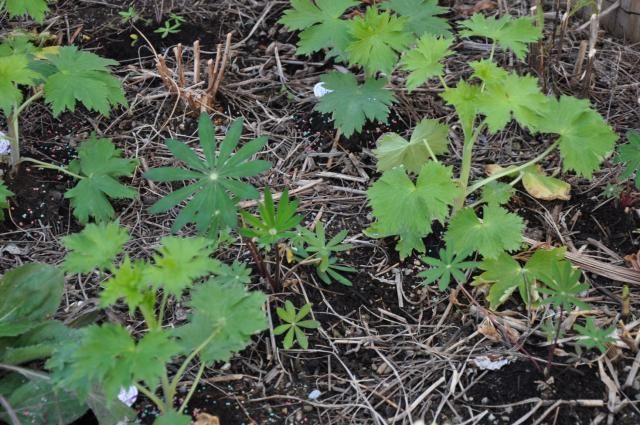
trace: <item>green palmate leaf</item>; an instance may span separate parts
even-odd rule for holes
[[[71,389],[84,386],[88,382],[92,384],[100,384],[104,391],[107,399],[114,399],[122,387],[127,388],[136,383],[143,382],[153,389],[159,382],[165,371],[165,364],[181,352],[181,348],[176,342],[169,338],[169,332],[161,331],[150,331],[137,342],[132,338],[124,327],[112,323],[99,326],[95,325],[86,328],[86,333],[77,343],[66,365],[68,376],[58,384]],[[60,354],[56,353],[53,358]]]
[[[270,162],[259,160],[250,160],[268,141],[263,137],[252,140],[232,154],[239,143],[242,129],[242,120],[235,120],[217,151],[213,124],[207,114],[202,113],[199,120],[199,132],[200,144],[205,155],[203,160],[184,143],[174,140],[167,140],[167,146],[174,156],[185,164],[187,168],[164,167],[152,169],[144,174],[149,180],[166,182],[190,180],[196,181],[173,192],[156,202],[148,211],[155,214],[166,212],[187,199],[187,205],[181,210],[172,226],[172,231],[177,232],[189,223],[194,223],[200,234],[217,232],[221,228],[227,227],[234,228],[237,223],[237,214],[236,205],[239,200],[259,198],[259,192],[251,185],[240,180],[244,177],[252,177],[270,168]]]
[[[449,207],[460,194],[460,189],[453,180],[452,168],[433,162],[429,162],[421,170],[415,184],[411,181],[403,167],[397,167],[386,172],[366,191],[376,222],[367,231],[368,235],[378,238],[392,236],[399,236],[400,240],[396,248],[400,253],[401,258],[407,257],[414,250],[423,253],[425,248],[422,239],[431,232],[431,223],[435,220],[444,222],[449,213]]]
[[[111,220],[116,214],[108,199],[134,199],[137,195],[137,191],[119,182],[119,177],[131,177],[138,164],[138,160],[122,158],[122,152],[108,139],[98,139],[93,134],[89,140],[82,143],[78,149],[78,159],[73,160],[69,165],[69,170],[83,177],[78,182],[74,188],[68,190],[64,197],[70,199],[74,215],[82,225],[88,223],[90,216],[99,222]]]
[[[424,34],[430,34],[438,36],[447,36],[451,33],[449,24],[447,19],[437,16],[448,13],[449,9],[438,5],[438,0],[390,0],[381,4],[382,8],[390,10],[407,19],[406,27],[407,31],[411,31],[418,37]]]
[[[550,100],[546,112],[540,121],[539,128],[542,132],[558,134],[559,147],[563,162],[563,170],[572,170],[583,177],[590,178],[603,160],[613,149],[618,137],[599,113],[590,108],[589,101],[563,95],[559,100]]]
[[[539,116],[546,111],[548,100],[539,89],[536,78],[528,76],[520,76],[514,73],[509,73],[488,60],[471,63],[472,67],[475,71],[474,75],[482,80],[485,85],[484,90],[475,99],[475,106],[479,112],[485,115],[489,130],[493,133],[500,131],[514,118],[519,124],[532,130],[536,130],[540,120]]]
[[[491,182],[482,188],[481,200],[485,203],[492,205],[503,205],[508,203],[515,192],[515,189],[509,184],[495,181]]]
[[[299,203],[297,200],[291,201],[286,190],[283,192],[276,210],[271,193],[269,189],[265,189],[264,198],[264,202],[259,205],[259,210],[260,216],[256,217],[244,211],[241,214],[245,221],[253,227],[241,228],[240,232],[243,236],[251,238],[256,238],[260,244],[267,246],[271,246],[281,240],[295,235],[294,229],[302,221],[302,216],[296,213]]]
[[[445,235],[445,241],[452,250],[460,255],[468,255],[476,251],[486,258],[496,258],[504,251],[515,251],[522,245],[523,219],[496,205],[488,205],[483,208],[483,217],[479,218],[472,208],[465,208],[458,211],[449,222],[449,227]]]
[[[248,292],[243,284],[234,283],[222,284],[210,281],[198,286],[192,293],[192,297],[189,305],[192,309],[191,319],[189,323],[179,328],[175,332],[183,347],[183,352],[189,352],[204,344],[203,348],[199,355],[202,362],[209,364],[218,361],[228,361],[233,353],[242,350],[250,343],[252,335],[266,328],[265,314],[262,308],[267,298],[260,292]]]
[[[4,209],[9,208],[9,203],[8,201],[9,197],[13,196],[14,194],[7,187],[4,183],[5,182],[0,181],[0,220],[4,220],[5,216],[4,215]]]
[[[545,272],[541,274],[540,279],[546,286],[537,289],[542,293],[548,295],[541,301],[545,304],[551,304],[557,307],[561,307],[568,311],[576,307],[584,309],[588,309],[590,306],[579,299],[578,295],[589,288],[589,284],[580,283],[581,272],[572,266],[567,260],[550,265]]]
[[[459,283],[464,283],[465,279],[465,273],[468,269],[472,269],[476,267],[478,263],[471,261],[463,261],[463,257],[458,257],[453,251],[448,249],[439,249],[439,258],[431,257],[421,257],[422,261],[429,266],[429,269],[419,273],[418,276],[424,278],[423,284],[427,285],[437,281],[440,290],[445,291],[449,286],[452,278]]]
[[[92,53],[78,50],[76,46],[60,47],[58,54],[49,56],[49,61],[55,68],[55,72],[47,78],[44,88],[46,102],[52,106],[53,113],[55,117],[65,110],[74,111],[78,101],[82,103],[87,109],[96,111],[104,115],[108,115],[112,107],[119,105],[126,105],[127,103],[120,81],[111,75],[109,67],[119,64],[118,62],[100,57]]]
[[[317,223],[314,233],[306,228],[299,228],[300,237],[295,246],[297,254],[305,259],[311,259],[315,260],[316,268],[318,275],[325,283],[330,284],[332,280],[336,280],[342,284],[349,286],[353,285],[348,278],[342,276],[341,272],[355,272],[356,270],[350,267],[338,264],[338,259],[332,254],[349,250],[354,247],[350,244],[343,243],[348,234],[348,230],[342,230],[327,242],[324,226],[322,223]]]
[[[423,119],[415,128],[412,134],[410,141],[406,141],[403,137],[395,133],[387,133],[380,137],[377,142],[377,148],[372,152],[376,155],[377,161],[377,169],[380,171],[386,171],[400,165],[404,166],[409,172],[416,173],[431,159],[431,155],[439,155],[448,152],[448,133],[449,129],[447,125],[441,124],[438,120],[428,119]]]
[[[432,35],[428,34],[421,37],[418,41],[415,49],[408,51],[403,57],[399,63],[402,68],[410,73],[407,79],[407,87],[410,92],[434,77],[441,77],[444,72],[444,67],[440,62],[448,56],[452,55],[454,52],[450,50],[453,40],[449,38],[439,38]]]
[[[195,279],[204,277],[218,270],[220,262],[209,257],[213,254],[210,240],[203,238],[188,238],[166,237],[161,240],[161,246],[157,249],[157,253],[153,256],[154,264],[147,267],[145,275],[146,280],[152,283],[155,287],[160,288],[175,296],[180,296],[182,292],[190,287]]]
[[[369,7],[364,15],[355,17],[350,29],[352,40],[347,48],[350,65],[361,65],[369,76],[374,76],[379,72],[390,75],[398,59],[399,53],[406,49],[413,40],[412,34],[406,31],[406,18],[394,16],[389,12],[380,12],[376,7]]]
[[[302,30],[299,37],[297,53],[302,55],[311,53],[327,48],[329,58],[334,56],[341,60],[346,60],[346,50],[351,39],[349,34],[351,22],[340,18],[348,8],[358,5],[357,1],[349,0],[291,0],[292,9],[286,10],[279,22],[292,30]]]
[[[62,298],[64,289],[64,275],[58,268],[44,264],[32,263],[15,268],[5,273],[0,282],[0,337],[8,337],[20,335],[38,325],[56,312]]]
[[[296,308],[291,301],[287,300],[284,308],[277,307],[276,312],[278,316],[285,323],[275,328],[273,333],[276,335],[286,334],[283,340],[283,348],[288,349],[293,347],[295,341],[304,349],[308,349],[308,338],[302,328],[311,329],[317,329],[321,324],[314,320],[302,320],[310,313],[312,305],[308,303],[304,305],[296,312]]]
[[[477,113],[476,101],[481,96],[481,88],[476,85],[471,85],[464,81],[460,81],[455,88],[447,87],[441,96],[448,104],[454,107],[459,118],[466,137],[471,137],[473,126]]]
[[[124,299],[129,309],[129,313],[133,314],[138,306],[144,303],[148,286],[146,278],[147,268],[147,264],[142,261],[136,261],[132,262],[127,256],[118,269],[114,271],[113,276],[104,283],[104,289],[100,294],[100,302],[103,307],[113,305],[120,299]]]
[[[490,303],[490,308],[495,309],[504,303],[516,289],[519,291],[521,298],[526,305],[531,306],[539,299],[536,283],[547,269],[556,263],[564,261],[565,249],[560,248],[548,250],[539,250],[534,253],[525,265],[522,265],[508,254],[503,252],[496,259],[486,259],[480,264],[480,268],[485,271],[476,279],[480,282],[490,283],[491,287],[487,298]]]
[[[47,0],[6,0],[5,6],[11,17],[15,17],[27,15],[32,17],[37,21],[42,22],[48,9]],[[0,8],[5,2],[0,2]]]
[[[70,252],[66,255],[63,267],[66,271],[76,273],[89,273],[95,270],[107,270],[111,268],[117,255],[122,251],[124,245],[129,239],[129,235],[127,231],[117,223],[101,223],[97,224],[89,224],[79,233],[64,237],[62,240],[64,246]]]
[[[359,85],[354,75],[349,73],[344,74],[336,71],[322,75],[321,79],[327,89],[333,91],[321,97],[315,109],[323,113],[331,113],[336,126],[347,138],[355,132],[359,132],[365,124],[366,120],[386,122],[389,114],[389,106],[395,101],[392,91],[385,88],[385,81],[369,78],[365,80],[364,84]]]
[[[504,16],[497,18],[488,18],[481,14],[474,14],[471,18],[461,22],[461,26],[465,29],[459,33],[464,37],[470,37],[474,36],[490,38],[498,45],[503,48],[512,50],[519,59],[524,59],[528,51],[528,44],[537,41],[543,36],[540,28],[534,25],[533,18],[523,17],[515,19],[510,16]]]
[[[616,333],[616,326],[614,325],[607,328],[601,328],[596,325],[592,317],[588,317],[584,326],[577,324],[573,327],[577,332],[585,338],[577,340],[578,344],[585,346],[587,348],[598,348],[602,353],[606,353],[608,349],[607,345],[615,342],[615,338],[611,336]]]
[[[159,416],[154,420],[153,425],[190,425],[192,422],[191,417],[175,411],[171,410]]]
[[[618,153],[613,163],[621,164],[625,164],[622,172],[619,177],[623,179],[628,179],[635,174],[635,184],[636,188],[640,188],[640,132],[632,130],[628,131],[626,136],[629,143],[619,147]],[[0,199],[1,197],[1,188],[0,190]]]
[[[26,54],[12,54],[12,55],[0,57],[0,108],[7,117],[11,113],[15,106],[21,103],[23,96],[21,91],[18,85],[33,85],[40,76],[38,73],[29,68],[29,60]]]
[[[553,177],[547,176],[539,165],[534,165],[527,168],[521,172],[523,185],[529,194],[536,198],[549,201],[554,200],[569,200],[571,187],[570,184]]]

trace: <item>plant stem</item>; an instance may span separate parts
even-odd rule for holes
[[[33,163],[37,165],[41,168],[55,170],[68,175],[79,180],[86,178],[70,171],[66,167],[48,163],[29,157],[24,157],[26,158],[19,159],[18,162],[28,162]],[[13,155],[13,146],[11,152]]]
[[[196,389],[204,371],[205,367],[204,362],[201,362],[200,366],[189,391],[183,402],[180,407],[179,412],[182,412],[187,407],[188,403],[195,392]]]
[[[463,149],[462,165],[460,174],[459,183],[463,193],[463,195],[459,197],[454,205],[454,212],[462,208],[468,194],[467,191],[470,175],[472,160],[472,155],[473,147],[479,136],[486,127],[486,123],[484,120],[474,131],[470,138],[465,138]]]
[[[184,361],[178,370],[176,374],[170,384],[167,391],[165,391],[165,399],[169,401],[167,402],[172,404],[173,399],[175,395],[177,387],[181,378],[184,374],[188,366],[191,362],[211,341],[218,333],[220,329],[218,328],[213,332],[193,351],[189,355]]]
[[[550,372],[552,364],[551,364],[553,356],[553,352],[554,352],[557,345],[557,341],[558,341],[561,328],[562,319],[564,314],[564,309],[562,304],[560,307],[560,311],[558,320],[555,332],[553,343],[550,347],[547,357],[547,366],[545,369],[545,376],[547,376]]]
[[[431,157],[434,162],[439,163],[439,162],[436,156],[430,146],[426,139],[423,139],[423,142],[429,153]]]
[[[494,174],[475,183],[468,188],[466,192],[466,196],[467,196],[489,183],[493,181],[497,180],[503,177],[516,173],[530,166],[535,164],[543,159],[551,153],[559,144],[559,140],[557,140],[540,154],[531,160],[518,166],[514,168],[508,168],[504,170]]]
[[[245,241],[248,247],[260,274],[269,284],[273,292],[274,293],[278,292],[277,287],[276,287],[271,275],[267,270],[264,261],[257,248],[254,242],[249,238],[245,238]]]
[[[165,310],[168,299],[168,293],[164,290],[162,297],[159,309],[158,317],[157,322],[159,326],[162,326],[162,324],[164,317]]]
[[[26,107],[44,95],[43,89],[39,89],[29,98],[19,105],[14,105],[13,112],[9,115],[7,120],[8,124],[8,138],[11,144],[10,159],[10,164],[13,172],[15,172],[20,160],[20,136],[19,117]]]
[[[277,243],[275,243],[273,247],[275,261],[274,282],[276,285],[276,287],[281,288],[280,271],[281,260],[280,255],[279,248]]]
[[[166,403],[162,402],[162,400],[150,390],[143,385],[139,384],[136,384],[137,389],[151,401],[156,405],[162,414],[166,413],[168,409]]]

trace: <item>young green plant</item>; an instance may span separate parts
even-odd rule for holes
[[[304,318],[311,313],[312,304],[308,303],[304,305],[297,311],[295,307],[291,301],[286,300],[284,308],[277,307],[276,312],[283,323],[274,329],[274,335],[280,335],[285,334],[283,341],[283,347],[287,350],[293,347],[294,343],[298,343],[301,348],[306,350],[308,347],[308,339],[305,333],[305,329],[316,329],[320,327],[320,322]]]
[[[265,328],[264,295],[258,292],[248,292],[245,286],[247,274],[242,265],[226,266],[211,257],[213,253],[212,242],[203,238],[164,237],[151,260],[131,259],[126,253],[121,260],[123,246],[129,238],[127,232],[115,223],[90,225],[82,232],[64,239],[65,246],[70,250],[63,267],[70,272],[81,273],[98,270],[105,279],[99,301],[103,307],[113,306],[123,301],[131,315],[140,314],[146,325],[134,334],[121,324],[111,323],[89,326],[75,341],[56,351],[48,364],[54,371],[54,382],[60,386],[84,394],[93,385],[100,385],[108,399],[133,384],[160,410],[161,415],[154,424],[190,424],[189,417],[182,414],[196,390],[206,368],[220,361],[228,361],[232,354],[243,349],[251,341],[251,336]],[[185,323],[166,328],[165,323],[170,302],[180,302],[189,309],[190,313]],[[197,365],[196,375],[179,407],[173,406],[178,387],[191,364]],[[177,362],[179,366],[172,377],[170,364]]]

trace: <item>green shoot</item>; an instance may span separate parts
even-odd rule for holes
[[[473,261],[463,261],[463,258],[459,258],[453,251],[448,249],[439,249],[439,258],[431,257],[421,257],[422,261],[430,267],[426,270],[416,275],[424,278],[423,284],[427,285],[437,281],[439,289],[442,291],[446,290],[450,285],[452,278],[459,284],[464,283],[466,279],[465,274],[468,270],[473,269],[479,264]]]
[[[154,33],[160,34],[162,39],[167,37],[172,34],[178,34],[182,29],[182,25],[185,21],[185,18],[175,14],[171,14],[171,15],[164,23],[164,25],[154,30]]]
[[[607,328],[599,328],[591,317],[588,317],[584,326],[577,324],[573,327],[577,332],[584,337],[577,341],[577,343],[588,348],[596,348],[601,351],[602,354],[606,353],[608,349],[607,345],[616,341],[611,335],[615,333],[616,329],[615,324]]]
[[[546,285],[537,289],[542,293],[548,296],[542,300],[542,304],[550,304],[568,311],[576,307],[583,309],[589,309],[589,305],[579,299],[577,295],[589,289],[589,285],[584,283],[579,282],[582,273],[567,261],[563,261],[552,264],[546,273],[540,274],[540,280]],[[549,263],[545,266],[549,267]]]
[[[298,343],[301,348],[306,350],[308,347],[308,339],[303,329],[316,329],[320,327],[319,321],[304,319],[311,311],[312,305],[308,303],[302,306],[297,312],[292,302],[287,300],[284,308],[277,307],[276,312],[278,316],[284,323],[276,327],[273,331],[275,335],[280,335],[285,334],[283,341],[283,347],[287,350],[293,347],[294,343]]]
[[[128,9],[124,10],[118,12],[118,14],[121,18],[122,23],[135,23],[140,17],[139,13],[138,12],[134,6],[130,6]]]
[[[256,239],[258,243],[266,247],[272,247],[280,241],[284,239],[295,237],[295,228],[302,221],[302,216],[296,213],[299,203],[297,200],[291,201],[286,190],[284,191],[276,209],[270,189],[265,189],[264,196],[264,202],[259,205],[259,216],[257,217],[245,211],[241,212],[242,217],[247,224],[252,227],[241,227],[240,232],[243,236]]]
[[[4,210],[5,209],[9,208],[9,198],[14,194],[7,187],[4,182],[0,181],[0,221],[5,219]]]
[[[327,242],[324,226],[322,223],[318,223],[315,228],[315,233],[303,227],[299,227],[299,237],[295,244],[295,251],[298,257],[302,258],[304,262],[310,262],[315,264],[317,274],[324,283],[329,284],[334,280],[346,286],[351,286],[352,282],[342,274],[345,272],[350,273],[357,271],[354,268],[342,265],[338,263],[338,258],[332,255],[335,253],[347,251],[352,249],[353,245],[342,243],[349,233],[345,230],[342,230]]]

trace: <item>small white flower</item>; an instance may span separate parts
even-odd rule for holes
[[[316,98],[318,98],[322,97],[327,94],[332,92],[334,91],[326,88],[325,87],[323,82],[319,82],[314,86],[313,91]]]
[[[122,387],[118,395],[118,399],[125,404],[130,407],[136,402],[138,394],[138,390],[136,386],[131,386],[127,389],[123,388]]]
[[[11,144],[9,140],[4,132],[0,131],[0,155],[6,155],[10,154],[11,148]]]

